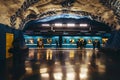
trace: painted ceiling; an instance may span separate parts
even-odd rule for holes
[[[47,17],[55,16],[58,15],[58,16],[63,14],[67,14],[67,15],[71,14],[70,16],[72,17],[71,15],[76,15],[76,18],[82,16],[86,16],[90,17],[95,20],[98,21],[102,22],[117,29],[119,29],[120,27],[120,18],[119,20],[120,12],[119,13],[120,5],[120,0],[0,0],[0,23],[6,24],[14,28],[18,29],[22,29],[26,23],[32,19],[36,20],[43,19]]]

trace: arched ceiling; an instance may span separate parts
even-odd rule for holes
[[[0,6],[1,4],[0,11],[0,23],[6,24],[10,26],[15,27],[17,29],[21,29],[27,21],[34,18],[35,19],[44,18],[44,17],[53,15],[65,13],[70,14],[74,14],[86,16],[86,15],[90,16],[98,21],[105,23],[113,27],[120,28],[119,23],[120,22],[118,18],[119,17],[118,14],[116,14],[114,10],[110,7],[104,6],[106,5],[102,3],[107,3],[107,1],[113,3],[111,2],[115,0],[106,0],[106,2],[103,0],[16,0],[0,0]],[[31,18],[31,14],[32,14],[36,15],[34,17],[32,16]],[[120,0],[116,0],[118,1]],[[110,5],[109,3],[108,5]]]

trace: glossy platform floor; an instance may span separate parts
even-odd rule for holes
[[[1,80],[120,80],[120,62],[113,61],[113,60],[107,57],[102,53],[97,50],[89,49],[82,49],[84,50],[76,49],[30,49],[29,52],[28,56],[25,57],[25,62],[23,62],[24,60],[16,62],[13,67],[12,64],[11,66],[12,62],[8,62],[5,67],[3,66],[0,67],[1,74],[0,79]]]

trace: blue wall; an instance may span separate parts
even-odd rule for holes
[[[37,47],[37,39],[40,38],[41,38],[44,44],[45,49],[46,48],[50,48],[48,47],[52,48],[55,48],[56,47],[55,40],[59,40],[59,36],[32,36],[24,35],[26,44],[28,47],[33,48]],[[47,43],[47,39],[52,39],[52,40],[51,44]],[[29,40],[32,39],[34,43],[30,43]]]
[[[76,41],[77,43],[78,39],[83,39],[87,41],[89,40],[94,41],[92,40],[98,39],[102,44],[102,37],[96,36],[91,36],[93,37],[87,36],[63,36],[63,47],[66,48],[76,48],[77,46],[76,45]],[[87,43],[86,48],[92,48],[92,46],[93,48],[92,43],[91,44]],[[70,43],[70,39],[74,40],[74,42],[72,44]],[[66,38],[66,43],[64,43],[64,41]]]
[[[5,60],[6,58],[6,33],[12,33],[13,29],[6,25],[2,24],[0,24],[0,60]]]
[[[22,32],[21,30],[17,30],[10,27],[6,25],[2,24],[0,24],[0,60],[5,60],[6,58],[6,33],[10,33],[14,34],[14,39],[19,38],[20,40],[20,47],[23,48],[25,46],[23,33]]]
[[[56,45],[55,40],[58,40],[59,43],[59,36],[32,36],[24,35],[27,46],[31,48],[36,48],[37,46],[37,39],[40,38],[42,39],[44,44],[44,48],[56,48]],[[62,36],[62,48],[76,48],[76,43],[78,39],[82,39],[86,40],[86,41],[90,39],[90,40],[94,41],[93,40],[97,39],[101,42],[99,43],[102,43],[102,37],[98,36]],[[47,43],[47,39],[50,38],[52,39],[52,43],[50,44]],[[91,42],[91,44],[87,44],[86,47],[87,48],[92,48],[93,47],[92,44]],[[71,44],[70,41],[70,39],[73,39],[74,41],[75,42]],[[29,43],[29,40],[32,39],[34,43]],[[65,41],[66,38],[66,43]]]

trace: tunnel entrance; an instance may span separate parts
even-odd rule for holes
[[[34,48],[37,47],[37,43],[39,40],[43,42],[42,48],[57,48],[55,47],[64,48],[77,48],[77,41],[87,42],[85,48],[92,48],[93,46],[93,41],[97,40],[98,41],[100,42],[101,46],[105,46],[104,45],[110,36],[111,34],[111,27],[103,23],[93,20],[86,16],[82,17],[67,15],[62,15],[62,17],[59,16],[49,17],[42,19],[36,20],[32,20],[27,23],[26,24],[23,30],[24,31],[24,35],[27,46],[30,47]]]

